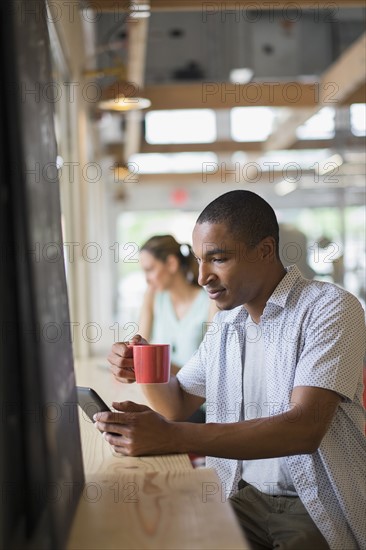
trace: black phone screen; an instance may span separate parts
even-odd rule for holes
[[[84,412],[91,421],[94,422],[93,415],[100,412],[112,411],[109,407],[97,393],[96,391],[89,387],[77,386],[78,403]],[[117,436],[122,436],[118,433],[108,432],[112,435]]]
[[[110,409],[107,405],[97,393],[91,388],[87,387],[77,386],[78,403],[91,421],[94,422],[93,417],[95,413],[101,412],[110,411]]]

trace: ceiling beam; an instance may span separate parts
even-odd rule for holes
[[[310,108],[294,110],[290,116],[281,124],[276,128],[275,132],[270,135],[264,145],[264,150],[283,149],[289,149],[297,139],[296,134],[297,128],[304,123],[324,106],[331,106],[335,107],[346,104],[360,90],[365,89],[366,43],[366,32],[361,37],[352,44],[322,75],[318,89],[318,100],[316,106]]]
[[[294,82],[254,82],[247,84],[242,84],[227,82],[208,82],[189,84],[171,84],[146,86],[142,91],[143,97],[149,98],[152,104],[150,110],[169,109],[192,109],[196,108],[223,109],[229,109],[240,106],[263,106],[300,108],[301,107],[314,107],[317,103],[319,91],[318,83],[304,83],[292,81]]]
[[[366,103],[366,83],[361,86],[361,87],[348,97],[346,102],[343,102],[343,104],[348,104],[350,105],[354,103]]]
[[[127,69],[127,81],[132,84],[135,89],[135,93],[136,97],[140,97],[139,90],[144,86],[144,79],[146,56],[146,51],[148,28],[148,18],[134,19],[129,17],[128,22],[128,46]],[[124,156],[126,161],[132,154],[139,152],[142,135],[142,127],[141,122],[143,119],[143,115],[141,111],[131,111],[126,113],[126,137],[124,145]]]
[[[252,156],[259,156],[263,155],[262,143],[258,142],[219,141],[211,143],[189,144],[150,144],[143,140],[140,151],[142,154],[155,153],[163,153],[205,152],[207,151],[216,153],[219,155],[231,154],[237,151],[248,153]],[[291,148],[295,150],[312,149],[331,149],[337,147],[337,139],[329,139],[327,140],[298,140]],[[122,143],[110,143],[105,146],[104,154],[115,158],[117,163],[122,164],[126,161],[121,158]],[[357,137],[350,134],[348,137],[344,137],[343,146],[363,149],[365,146],[365,138],[361,137]]]
[[[349,97],[356,92],[359,88],[364,87],[366,80],[365,72],[366,62],[366,33],[364,33],[350,46],[345,51],[322,75],[320,87],[320,102],[322,107],[331,97],[334,104],[344,104]]]
[[[365,172],[364,165],[357,165],[353,171],[352,166],[337,173],[337,177],[333,177],[326,174],[321,176],[313,170],[300,169],[293,171],[283,169],[278,171],[274,170],[263,171],[259,165],[252,162],[245,165],[238,165],[230,168],[219,164],[209,166],[201,172],[186,174],[173,173],[159,174],[134,174],[126,177],[125,182],[128,188],[134,186],[142,188],[149,186],[168,186],[177,189],[201,186],[202,190],[210,189],[212,185],[226,185],[229,189],[233,186],[248,186],[256,191],[260,185],[265,185],[268,189],[275,188],[276,184],[285,181],[289,182],[293,181],[298,189],[305,188],[320,190],[330,188],[337,188],[350,187],[349,174],[350,168],[353,175],[352,186],[358,188],[364,192],[364,178]],[[123,185],[115,185],[115,196],[125,196],[127,187]],[[117,183],[121,184],[122,180]]]
[[[248,84],[242,84],[227,82],[208,82],[189,84],[167,84],[146,86],[141,92],[143,96],[151,101],[151,107],[147,110],[188,109],[202,108],[219,109],[229,109],[240,106],[262,106],[300,108],[318,108],[320,100],[323,106],[327,105],[332,106],[336,103],[349,104],[356,99],[360,102],[364,102],[364,87],[354,90],[353,95],[349,92],[341,95],[342,91],[335,88],[335,77],[332,73],[329,77],[325,75],[320,82],[306,83],[293,81],[285,82],[252,82]],[[358,67],[360,80],[364,79],[361,66]],[[353,70],[348,68],[347,75]],[[360,53],[360,47],[354,57]],[[339,87],[347,84],[342,82]]]
[[[258,0],[254,2],[251,0],[236,0],[232,1],[212,0],[209,2],[199,2],[196,0],[150,0],[151,11],[200,11],[208,17],[219,13],[226,10],[255,10],[294,10],[298,9],[323,10],[333,10],[342,7],[364,7],[364,0],[332,0],[332,2],[317,3],[312,0],[278,0],[272,3],[267,0]],[[80,8],[87,7],[99,12],[110,12],[119,13],[133,9],[137,2],[129,2],[126,0],[80,0]]]
[[[194,152],[205,152],[207,151],[225,155],[240,151],[258,156],[263,155],[264,151],[261,142],[247,142],[225,141],[218,141],[211,143],[189,144],[150,144],[143,140],[141,147],[141,154],[152,153],[171,153]],[[292,149],[298,150],[309,149],[330,149],[337,146],[337,139],[326,139],[324,140],[300,140],[293,144]],[[366,140],[362,137],[356,137],[351,134],[348,138],[344,138],[344,143],[349,147],[364,147]],[[120,145],[110,145],[112,151],[117,152]]]
[[[169,184],[173,184],[177,187],[184,187],[188,185],[195,185],[200,184],[208,186],[212,183],[221,183],[230,184],[247,183],[255,185],[260,184],[273,184],[284,179],[298,179],[301,172],[301,176],[314,176],[314,170],[307,170],[303,169],[293,170],[274,170],[272,166],[271,169],[264,171],[258,163],[252,162],[245,164],[236,163],[236,166],[226,166],[225,163],[205,163],[201,172],[193,173],[181,173],[135,174],[126,177],[126,182],[131,183],[144,185]]]
[[[210,143],[199,143],[177,144],[150,144],[143,140],[141,147],[141,153],[170,153],[193,152],[201,152],[230,153],[240,151],[261,154],[261,144],[257,142],[250,142],[222,141],[218,141]]]

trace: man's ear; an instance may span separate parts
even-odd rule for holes
[[[273,262],[276,258],[276,243],[274,238],[270,236],[268,236],[263,239],[260,243],[260,258],[265,262]]]
[[[166,265],[168,269],[171,274],[175,274],[179,269],[180,267],[178,257],[173,254],[169,254],[165,262]]]

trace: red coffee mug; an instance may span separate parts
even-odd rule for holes
[[[138,344],[133,346],[133,353],[134,367],[136,382],[142,384],[157,384],[168,383],[170,378],[170,344],[154,344],[142,345]]]

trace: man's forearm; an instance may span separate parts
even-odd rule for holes
[[[283,414],[277,416],[228,424],[194,424],[185,422],[172,425],[172,435],[171,440],[172,452],[186,453],[190,452],[205,456],[213,456],[234,459],[245,460],[302,454],[309,454],[315,451],[320,441],[313,437],[311,430],[301,421],[289,422]]]
[[[316,451],[329,427],[341,401],[341,397],[333,391],[315,387],[295,387],[291,395],[291,402],[288,410],[273,416],[233,423],[222,423],[194,424],[184,423],[176,424],[172,423],[170,427],[171,452],[192,452],[203,455],[245,460],[293,455],[298,454],[310,454]]]
[[[183,415],[183,404],[184,402],[181,390],[177,379],[175,375],[172,375],[168,384],[143,384],[141,385],[144,395],[148,400],[151,407],[169,420],[178,420],[185,419]]]

